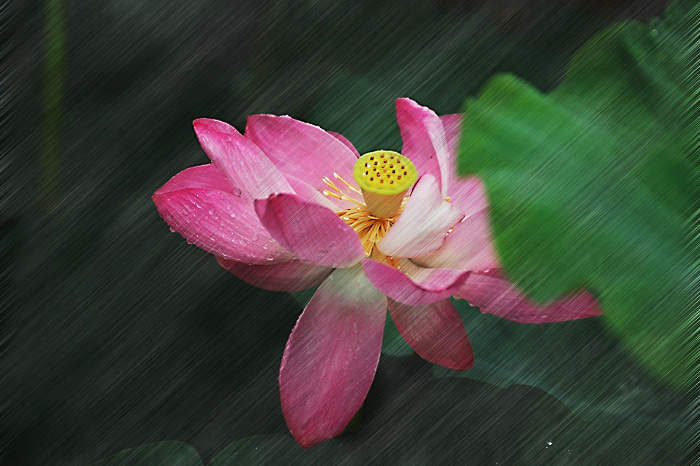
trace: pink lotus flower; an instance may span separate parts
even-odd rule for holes
[[[449,297],[464,298],[484,312],[522,323],[556,322],[599,315],[596,299],[585,291],[546,306],[535,306],[503,277],[491,238],[486,193],[479,178],[456,178],[455,151],[461,123],[460,115],[439,116],[409,99],[397,99],[397,117],[403,140],[403,155],[383,150],[363,156],[342,136],[286,116],[256,115],[249,117],[244,136],[224,122],[202,119],[194,121],[195,133],[213,164],[192,167],[178,174],[154,194],[153,199],[164,220],[191,243],[215,255],[222,266],[250,284],[271,290],[297,291],[321,284],[295,325],[285,349],[279,377],[283,413],[292,435],[306,449],[340,434],[363,403],[372,382],[379,358],[387,308],[404,340],[424,359],[458,371],[472,368],[474,357],[462,320]]]

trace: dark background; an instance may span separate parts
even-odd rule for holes
[[[281,434],[259,447],[276,453],[258,460],[292,461],[512,464],[678,463],[684,453],[661,436],[656,443],[621,420],[618,424],[585,419],[555,396],[557,391],[522,376],[499,386],[476,378],[436,378],[430,365],[416,356],[383,356],[358,426],[339,438],[305,453],[290,440],[280,410],[276,377],[284,345],[302,307],[294,296],[252,288],[220,268],[214,259],[169,231],[150,200],[151,194],[179,170],[207,162],[190,126],[199,117],[219,118],[243,129],[247,115],[257,113],[287,114],[346,135],[362,153],[376,148],[401,149],[392,101],[406,95],[442,114],[459,112],[465,100],[496,72],[511,71],[546,91],[560,83],[572,55],[588,38],[612,23],[627,18],[647,19],[662,13],[667,1],[460,1],[456,0],[360,1],[169,1],[119,0],[104,2],[15,1],[2,7],[3,100],[2,155],[0,162],[1,319],[0,460],[2,464],[87,464],[128,448],[165,440],[179,440],[194,446],[205,463],[232,442],[259,434]],[[616,344],[595,321],[561,328],[586,334],[586,346],[572,341],[567,350],[588,364],[577,367],[577,357],[566,360],[568,378],[585,380],[609,355],[620,356]],[[630,380],[629,398],[642,386],[660,406],[677,406],[679,396],[624,361],[638,379]],[[49,3],[64,13],[65,43],[57,48],[45,26]],[[506,358],[508,348],[496,344],[521,331],[516,324],[495,324],[502,332],[490,349]],[[467,322],[468,331],[493,322],[475,312]],[[641,424],[656,423],[652,418],[634,420]]]

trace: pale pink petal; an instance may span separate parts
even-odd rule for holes
[[[217,120],[207,119],[198,119],[193,122],[194,129],[202,147],[219,171],[230,181],[232,185],[240,190],[243,196],[251,200],[259,198],[264,198],[273,193],[294,192],[282,174],[260,149],[251,141],[242,135],[234,128],[228,124]]]
[[[451,204],[458,208],[467,216],[489,209],[488,197],[486,191],[483,181],[477,177],[472,176],[461,178],[455,177],[450,184],[450,200]]]
[[[284,174],[292,175],[319,190],[328,188],[323,181],[324,176],[333,179],[333,173],[337,173],[350,183],[354,183],[352,169],[358,157],[342,142],[319,127],[296,120],[288,116],[254,115],[248,118],[245,135],[257,145]]]
[[[385,293],[388,297],[404,304],[413,305],[422,305],[437,302],[448,298],[461,288],[469,273],[461,270],[441,269],[428,269],[420,267],[407,260],[400,260],[398,269],[377,261],[366,259],[363,263],[363,268],[368,278],[377,289]]]
[[[455,370],[465,370],[473,367],[474,359],[474,354],[462,321],[454,305],[449,299],[442,300],[435,303],[419,306],[410,306],[388,299],[388,308],[394,323],[406,342],[423,358],[430,362]]]
[[[362,405],[373,380],[380,354],[387,305],[385,296],[379,292],[369,283],[359,266],[335,270],[321,285],[305,309],[293,330],[286,347],[282,361],[279,379],[283,414],[292,435],[302,447],[308,448],[340,434]]]
[[[417,183],[400,217],[384,237],[377,243],[377,247],[383,254],[396,257],[415,257],[428,254],[437,249],[444,243],[446,233],[464,216],[460,211],[442,198],[437,182],[432,175],[424,175]]]
[[[333,268],[293,261],[270,265],[251,265],[217,257],[218,262],[225,268],[242,280],[252,285],[269,290],[291,292],[304,290],[319,284],[332,272]]]
[[[295,194],[279,194],[255,201],[255,208],[262,223],[272,236],[276,240],[299,259],[313,264],[334,267],[345,267],[356,263],[364,257],[362,245],[355,231],[339,218],[333,211],[314,203],[307,203]]]
[[[342,135],[338,133],[330,131],[328,131],[328,133],[336,138],[344,144],[359,158],[360,156],[359,152],[357,150],[351,142],[346,138]]]
[[[335,211],[339,211],[343,209],[340,207],[330,199],[319,191],[303,181],[291,175],[287,175],[286,177],[290,185],[296,194],[302,199],[307,202],[315,203]]]
[[[491,234],[488,211],[481,210],[466,217],[449,232],[442,246],[434,252],[426,256],[416,258],[412,261],[424,267],[437,268],[444,268],[475,271],[487,270],[499,267],[499,262]]]
[[[464,299],[472,305],[478,307],[482,313],[489,313],[508,320],[521,323],[534,323],[539,324],[568,321],[597,316],[603,314],[595,297],[586,291],[581,291],[548,304],[538,305],[529,299],[503,276],[500,271],[496,270],[486,273],[471,273],[454,297]]]
[[[426,173],[436,176],[442,197],[447,197],[448,188],[449,158],[446,135],[440,118],[429,108],[421,106],[409,98],[399,98],[396,102],[397,119],[401,132],[403,143],[402,154],[409,158],[416,166],[419,177]]]
[[[153,194],[153,200],[160,214],[169,225],[191,243],[215,255],[241,262],[252,264],[272,264],[289,261],[293,258],[280,244],[273,240],[261,223],[251,203],[235,191],[226,178],[212,165],[205,165],[190,168],[179,173]]]
[[[485,188],[482,181],[476,176],[459,177],[457,173],[457,167],[458,163],[457,154],[463,116],[462,114],[450,114],[439,117],[442,123],[447,137],[447,143],[449,155],[449,184],[448,195],[451,199],[452,203],[468,216],[474,213],[488,208],[488,200]]]

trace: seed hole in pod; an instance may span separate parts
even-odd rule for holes
[[[397,177],[399,181],[400,179],[401,181],[401,175],[400,175]]]
[[[393,166],[395,165],[391,164],[390,163],[389,168],[393,168],[392,169],[395,167]]]
[[[396,173],[396,170],[392,170],[392,173]]]
[[[374,156],[372,156],[371,155],[370,160],[374,160]]]
[[[381,180],[380,178],[380,183],[383,183],[384,181],[385,180]]]
[[[368,163],[367,164],[366,162],[365,167],[369,167],[372,165]]]
[[[379,164],[378,163],[376,160],[374,163],[375,166]]]
[[[367,171],[366,171],[362,174],[365,176],[366,176],[370,173]]]
[[[395,182],[392,180],[391,179],[390,184],[393,184]]]
[[[372,177],[370,177],[370,181],[373,181],[375,179]]]

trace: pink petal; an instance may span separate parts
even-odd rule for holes
[[[373,380],[380,354],[387,305],[386,298],[369,283],[359,266],[335,270],[319,288],[303,312],[292,332],[284,352],[279,377],[283,414],[293,436],[302,447],[308,448],[340,434],[362,405]]]
[[[273,240],[260,222],[251,203],[240,195],[212,164],[187,169],[179,173],[153,194],[153,200],[163,219],[189,242],[215,255],[241,262],[252,264],[274,264],[291,260],[292,256],[285,251],[280,244]]]
[[[454,297],[467,300],[471,305],[478,307],[482,313],[489,313],[514,322],[539,324],[568,321],[597,316],[603,314],[595,297],[586,291],[581,291],[545,305],[538,305],[529,299],[512,284],[506,280],[498,269],[487,273],[472,273]]]
[[[361,157],[359,153],[352,143],[346,138],[342,135],[338,133],[330,131],[328,131],[328,133],[340,141],[348,147],[356,156],[357,158]]]
[[[420,267],[407,260],[399,261],[399,269],[390,266],[367,258],[363,263],[363,268],[367,277],[377,289],[384,293],[390,298],[402,303],[410,305],[422,305],[437,302],[448,298],[461,288],[469,273],[465,271],[446,269],[428,269]]]
[[[364,257],[364,251],[356,233],[332,211],[317,204],[306,202],[296,195],[290,194],[279,194],[255,201],[255,208],[262,223],[272,236],[300,260],[314,264],[335,267],[345,267],[356,263]]]
[[[193,124],[197,136],[202,147],[214,164],[224,176],[250,200],[258,198],[266,198],[270,193],[294,192],[282,174],[259,148],[251,141],[243,136],[234,128],[226,123],[217,120],[205,119],[197,119]]]
[[[487,270],[499,267],[499,260],[494,247],[487,210],[482,210],[466,217],[447,234],[445,241],[439,249],[429,255],[412,259],[415,264],[430,268],[444,268],[475,271]]]
[[[446,137],[447,146],[449,157],[454,166],[456,167],[456,156],[460,139],[461,129],[463,118],[463,114],[447,114],[439,117],[443,127]],[[456,169],[451,171],[456,173]]]
[[[386,255],[397,257],[415,257],[428,254],[437,249],[444,243],[446,233],[464,216],[460,211],[442,198],[437,182],[432,175],[425,175],[417,183],[400,217],[384,237],[377,244],[378,249]]]
[[[354,183],[352,169],[357,158],[353,152],[342,142],[319,127],[296,120],[288,116],[254,115],[248,118],[245,135],[262,149],[274,164],[285,174],[292,175],[319,190],[328,188],[323,181],[324,176],[333,179],[333,172],[337,173],[350,183]]]
[[[303,263],[298,261],[292,261],[271,265],[250,265],[218,257],[217,259],[221,265],[242,280],[252,285],[269,290],[290,292],[303,290],[318,285],[332,272],[332,268]]]
[[[465,370],[473,367],[474,359],[474,354],[462,321],[454,305],[449,299],[442,300],[435,303],[421,306],[410,306],[388,299],[388,309],[397,328],[408,344],[423,358],[430,362],[441,365],[454,370]]]
[[[403,141],[403,148],[402,153],[416,165],[419,177],[426,173],[433,175],[438,181],[442,197],[447,197],[448,187],[449,158],[446,135],[440,118],[429,108],[421,106],[412,100],[405,98],[401,98],[396,101],[397,120],[400,128]]]

